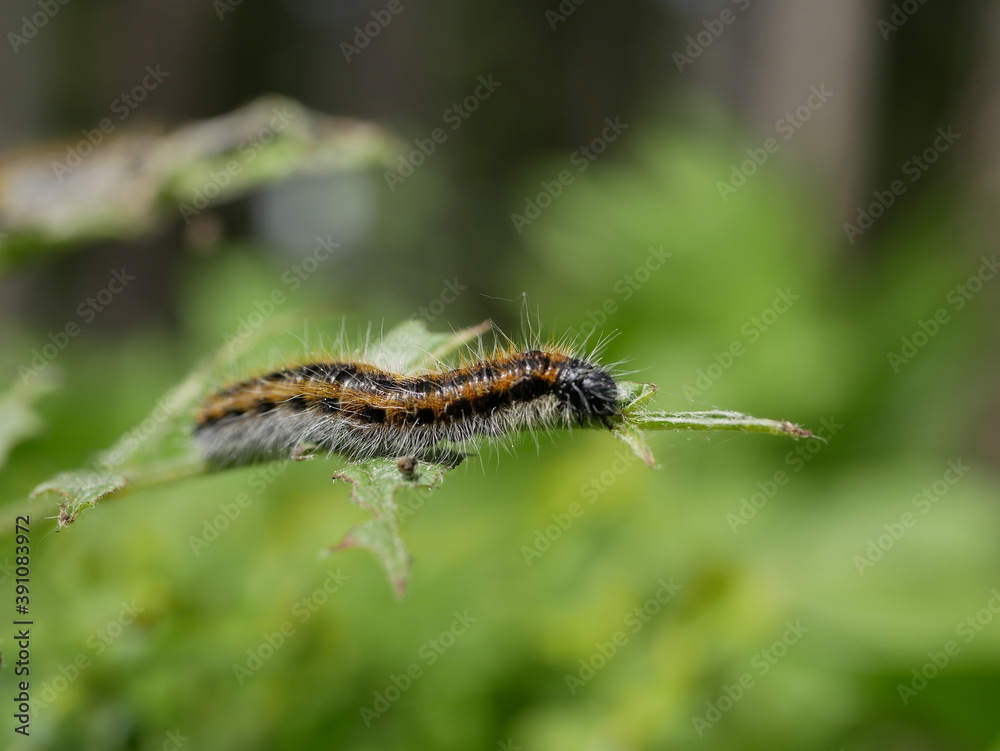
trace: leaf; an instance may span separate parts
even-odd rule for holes
[[[189,220],[204,209],[295,174],[323,174],[389,164],[397,149],[395,137],[372,123],[312,112],[294,100],[274,96],[261,98],[233,112],[163,133],[152,130],[124,130],[103,135],[95,147],[86,142],[86,157],[71,143],[40,144],[5,157],[0,170],[0,269],[73,247],[77,243],[98,240],[136,238],[169,218]]]
[[[59,508],[58,524],[60,528],[72,523],[80,512],[96,507],[98,501],[125,488],[129,481],[124,475],[81,470],[61,473],[36,487],[31,493],[31,498],[36,498],[48,493],[54,493],[64,498]]]
[[[754,432],[797,438],[818,438],[809,431],[789,422],[758,418],[732,411],[716,410],[700,412],[676,412],[650,411],[642,408],[655,394],[658,388],[655,384],[620,381],[618,385],[619,401],[622,417],[613,427],[612,434],[628,446],[635,456],[651,467],[655,467],[655,459],[642,431],[655,430],[698,430]]]
[[[628,416],[634,413],[641,406],[653,398],[658,389],[658,385],[647,383],[642,383],[627,381],[620,381],[617,383],[618,389],[618,401],[624,415]]]
[[[656,465],[655,458],[650,448],[646,442],[642,431],[629,422],[623,421],[614,426],[612,433],[615,437],[624,442],[631,450],[636,457],[640,459],[648,466],[652,468]]]
[[[458,332],[444,333],[430,333],[423,321],[411,320],[397,326],[382,338],[372,355],[375,363],[395,372],[406,373],[432,368],[441,365],[442,360],[468,342],[477,339],[492,327],[490,320]]]
[[[790,422],[759,418],[733,411],[712,410],[703,412],[634,411],[628,418],[629,423],[642,430],[697,430],[755,432],[795,438],[818,438],[808,430]]]
[[[328,553],[355,547],[367,549],[379,560],[397,597],[404,596],[409,581],[411,557],[400,534],[399,511],[394,498],[400,489],[435,488],[443,479],[444,474],[450,467],[446,465],[420,462],[411,470],[402,463],[407,460],[375,459],[350,465],[333,476],[334,480],[344,480],[351,483],[351,500],[371,512],[373,518],[350,530],[337,545],[327,549]]]
[[[63,472],[36,486],[28,496],[34,500],[53,493],[61,497],[59,528],[73,523],[81,513],[95,507],[98,501],[144,488],[198,475],[207,470],[205,464],[195,453],[189,439],[189,426],[194,406],[204,394],[211,370],[216,366],[217,357],[208,359],[193,370],[186,379],[160,399],[146,418],[119,438],[112,447],[98,453],[92,466],[78,470]]]

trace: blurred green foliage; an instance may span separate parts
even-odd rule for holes
[[[619,330],[606,355],[661,386],[657,403],[667,409],[733,408],[799,422],[829,437],[816,451],[769,437],[663,433],[650,439],[662,467],[652,472],[605,435],[582,431],[463,465],[433,497],[404,500],[403,532],[417,561],[408,598],[396,603],[373,560],[357,552],[317,556],[365,516],[329,478],[337,465],[314,461],[273,471],[239,470],[101,505],[72,527],[50,536],[52,506],[34,511],[32,692],[38,703],[30,738],[12,747],[72,751],[172,748],[251,749],[365,749],[984,748],[998,741],[995,706],[1000,687],[999,605],[998,480],[978,448],[979,411],[995,384],[996,363],[983,322],[995,292],[976,297],[896,373],[886,359],[981,263],[982,249],[954,240],[956,218],[938,202],[885,238],[881,266],[854,277],[817,230],[818,196],[796,175],[769,168],[723,205],[714,184],[731,166],[719,144],[690,134],[648,132],[577,179],[522,235],[527,253],[498,272],[515,294],[524,289],[553,334],[580,329],[613,302],[599,330]],[[11,501],[57,470],[77,466],[128,429],[270,290],[284,269],[245,248],[231,247],[187,267],[180,338],[150,327],[121,342],[68,347],[57,360],[65,386],[37,404],[48,429],[15,448],[0,488]],[[11,375],[46,333],[12,329],[4,355]],[[350,311],[357,319],[393,322],[413,309],[403,297]],[[479,301],[469,294],[439,319],[443,327],[475,324]],[[524,196],[565,166],[558,158],[523,177]],[[898,686],[910,686],[943,653],[947,663],[904,703]],[[329,290],[315,277],[294,304],[328,303]],[[653,247],[670,255],[647,276]],[[971,467],[949,483],[948,461]],[[772,316],[781,290],[794,301]],[[9,697],[11,670],[0,675]]]
[[[386,163],[394,145],[391,134],[369,122],[319,115],[287,97],[262,97],[226,115],[186,125],[166,134],[136,129],[116,134],[110,118],[102,121],[108,132],[98,130],[79,143],[47,143],[6,156],[0,164],[0,181],[5,187],[0,197],[0,270],[26,262],[38,262],[44,254],[70,251],[82,242],[141,237],[177,214],[188,224],[206,209],[259,187],[296,174],[326,174]]]

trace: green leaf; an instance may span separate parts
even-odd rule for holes
[[[489,321],[457,332],[443,333],[430,333],[423,321],[411,320],[401,324],[382,337],[374,353],[375,359],[397,372],[406,373],[433,368],[440,365],[444,359],[468,342],[477,339],[490,329],[492,325]]]
[[[697,430],[755,432],[797,438],[818,438],[809,431],[790,422],[759,418],[732,411],[715,410],[700,412],[673,412],[643,410],[643,405],[651,400],[658,388],[655,384],[618,381],[619,400],[622,416],[612,429],[613,435],[627,445],[637,457],[650,467],[655,467],[655,459],[642,431],[657,430]]]
[[[36,487],[30,494],[34,498],[50,493],[57,494],[64,499],[59,508],[58,522],[60,527],[72,523],[81,512],[95,507],[98,501],[124,489],[129,482],[124,475],[79,470],[61,473]]]
[[[371,123],[312,112],[294,100],[273,96],[256,100],[233,112],[163,133],[152,130],[125,130],[102,135],[102,141],[84,156],[73,157],[74,149],[65,143],[41,144],[8,156],[0,169],[0,270],[94,240],[136,238],[161,224],[166,218],[190,220],[200,211],[295,174],[325,174],[388,165],[398,149],[394,135]]]
[[[714,410],[702,412],[680,412],[646,411],[637,410],[628,416],[628,423],[641,430],[686,430],[754,432],[796,438],[817,438],[808,430],[790,422],[755,417],[734,411]]]
[[[419,462],[412,470],[403,464],[407,460],[376,459],[352,464],[333,476],[334,480],[344,480],[351,483],[351,500],[372,513],[373,518],[350,530],[338,544],[327,550],[331,552],[355,547],[367,549],[379,560],[398,598],[405,594],[410,575],[411,557],[400,534],[399,513],[395,498],[397,492],[405,488],[414,489],[419,488],[432,489],[440,484],[449,465]]]

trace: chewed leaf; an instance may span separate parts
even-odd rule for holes
[[[381,564],[397,596],[401,597],[405,592],[409,581],[411,557],[400,534],[399,513],[395,498],[400,489],[433,488],[440,483],[448,466],[409,460],[376,459],[353,464],[334,475],[334,480],[344,480],[352,483],[351,500],[373,513],[373,518],[350,530],[339,544],[328,549],[327,553],[354,547],[368,549]]]
[[[47,493],[55,493],[64,499],[60,506],[58,519],[60,528],[75,521],[77,516],[83,511],[95,507],[98,501],[124,488],[128,481],[123,475],[80,470],[62,473],[36,487],[31,494],[32,499]]]
[[[112,446],[98,453],[91,467],[61,473],[35,487],[29,495],[33,500],[51,493],[62,497],[60,527],[73,522],[83,512],[96,506],[97,501],[143,488],[197,475],[206,471],[205,465],[188,444],[188,423],[193,406],[201,394],[213,359],[209,359],[198,366],[179,384],[160,399],[146,418],[119,438]]]

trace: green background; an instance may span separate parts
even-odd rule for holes
[[[903,193],[857,244],[847,242],[841,226],[903,173],[902,164],[933,141],[938,127],[973,125],[943,92],[969,72],[948,55],[973,11],[959,3],[951,17],[927,4],[885,43],[872,22],[865,29],[889,50],[865,80],[881,104],[868,132],[864,177],[846,201],[834,191],[838,173],[811,162],[809,149],[782,148],[725,201],[717,186],[768,134],[747,126],[731,96],[679,77],[668,55],[718,11],[685,15],[637,2],[615,12],[585,3],[553,31],[540,8],[513,6],[492,16],[471,6],[408,5],[357,59],[346,64],[336,47],[381,6],[359,7],[320,24],[277,4],[268,10],[237,6],[228,19],[181,3],[219,47],[192,45],[210,87],[154,92],[143,116],[172,125],[224,111],[265,90],[280,90],[316,108],[390,124],[410,152],[491,69],[504,84],[405,181],[391,190],[382,171],[283,182],[290,195],[265,206],[254,196],[218,207],[218,233],[196,244],[170,206],[156,230],[136,239],[77,244],[5,272],[1,364],[12,389],[23,366],[122,265],[139,277],[45,368],[59,380],[37,403],[39,430],[13,447],[0,479],[3,502],[20,504],[36,484],[85,462],[146,418],[160,397],[226,340],[276,288],[286,292],[269,357],[277,357],[308,321],[347,318],[347,331],[388,328],[416,314],[439,332],[491,319],[518,339],[526,311],[553,338],[586,328],[614,334],[603,358],[658,386],[662,409],[726,408],[802,424],[828,439],[825,444],[754,435],[660,433],[649,437],[660,466],[650,470],[598,430],[524,440],[465,462],[434,493],[403,496],[403,534],[415,558],[410,592],[397,602],[375,559],[359,550],[319,556],[367,516],[331,478],[336,460],[240,470],[167,485],[100,505],[57,535],[51,498],[32,509],[32,736],[12,734],[14,626],[3,627],[3,746],[28,749],[344,749],[991,748],[999,742],[995,700],[1000,693],[1000,483],[997,478],[997,287],[988,193],[969,166],[989,158],[969,135]],[[81,62],[81,70],[48,73],[38,134],[75,138],[138,73],[89,56],[98,43],[79,38],[57,53],[72,24],[98,29],[109,4],[63,8],[20,55]],[[519,234],[511,221],[617,113],[629,126]],[[310,238],[293,234],[298,221],[328,230],[345,248],[291,292],[282,276],[311,252]],[[928,53],[948,59],[917,100],[900,68]],[[1,613],[13,613],[13,537],[4,530]],[[155,11],[134,10],[126,60],[140,59],[136,31],[155,27]],[[281,241],[260,228],[260,212],[294,205],[302,216],[277,215]],[[587,64],[589,44],[607,65],[606,79]],[[467,289],[436,308],[448,281]],[[527,60],[510,60],[519,29]],[[982,288],[957,305],[960,285]],[[934,336],[919,335],[943,308]],[[407,48],[437,43],[442,56]],[[898,360],[907,339],[925,343]],[[206,525],[225,528],[203,546]],[[33,140],[8,132],[11,147]]]

